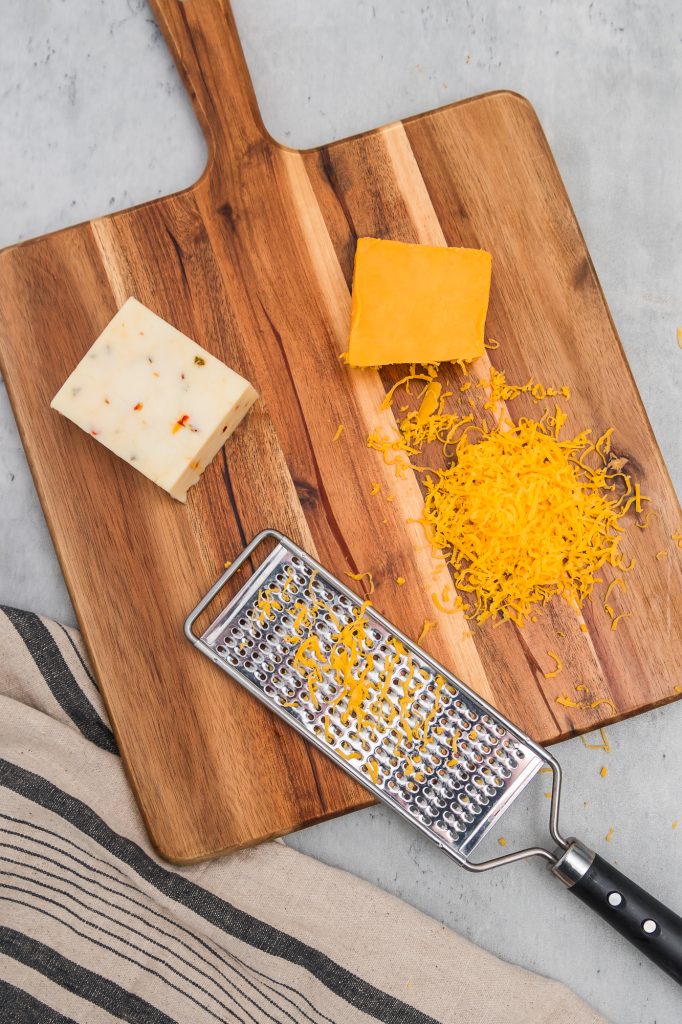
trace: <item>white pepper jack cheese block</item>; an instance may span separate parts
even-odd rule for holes
[[[250,383],[132,297],[120,309],[66,381],[50,405],[181,502],[186,500],[186,492],[198,479],[258,397]]]

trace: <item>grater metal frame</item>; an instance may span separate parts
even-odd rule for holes
[[[273,529],[266,529],[253,538],[190,613],[184,624],[185,635],[192,645],[235,680],[257,699],[319,749],[371,793],[434,842],[458,863],[469,871],[480,872],[536,856],[555,863],[557,854],[538,846],[528,847],[482,861],[473,861],[464,853],[440,841],[428,827],[371,781],[351,762],[340,756],[326,740],[317,736],[295,717],[266,696],[238,667],[228,665],[205,640],[206,636],[217,628],[245,591],[257,589],[278,547],[298,558],[320,578],[355,604],[360,600],[359,596],[285,535]],[[496,709],[430,656],[372,606],[369,615],[401,643],[481,709],[520,743],[529,748],[543,764],[551,769],[552,781],[549,817],[549,834],[561,851],[566,850],[571,843],[559,833],[559,815],[562,777],[560,765],[554,757],[528,737]],[[195,622],[256,550],[268,540],[276,545],[200,637],[194,631]],[[497,803],[481,836],[495,823],[525,785],[525,781]],[[538,773],[533,772],[526,781]]]

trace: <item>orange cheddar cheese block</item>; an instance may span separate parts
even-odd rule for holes
[[[491,254],[482,250],[431,246],[370,238],[359,238],[357,244],[354,269],[348,363],[356,368],[397,363],[427,364],[458,360],[473,360],[484,353],[484,328],[489,298],[491,275]]]

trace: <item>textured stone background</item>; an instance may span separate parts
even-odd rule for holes
[[[234,7],[265,122],[274,136],[292,146],[308,147],[494,88],[511,88],[526,95],[537,109],[569,191],[655,432],[678,490],[682,479],[681,417],[682,359],[674,334],[682,319],[682,205],[679,188],[682,146],[682,8],[677,1],[563,0],[534,5],[499,0],[422,0],[411,3],[394,0],[234,0]],[[207,150],[171,60],[144,0],[5,0],[0,9],[0,245],[10,244],[191,185],[204,168]],[[468,875],[383,810],[369,810],[301,832],[289,840],[295,847],[355,872],[401,896],[504,957],[566,981],[614,1022],[665,1024],[679,1019],[679,990],[558,887],[539,864],[525,864],[480,878]],[[579,740],[555,748],[566,770],[565,830],[580,836],[681,911],[682,831],[670,827],[682,813],[682,706],[675,705],[609,729],[612,753],[587,750]],[[72,622],[74,618],[3,387],[0,392],[0,599]],[[503,830],[540,838],[546,809],[542,780]],[[603,839],[610,826],[616,831],[609,845]]]

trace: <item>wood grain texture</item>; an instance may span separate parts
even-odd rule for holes
[[[215,855],[366,804],[367,794],[192,649],[182,637],[183,617],[220,573],[224,561],[267,525],[286,532],[335,572],[372,570],[376,606],[410,635],[418,636],[425,618],[438,621],[424,645],[538,740],[547,743],[675,698],[682,650],[682,585],[679,556],[669,537],[682,524],[679,507],[622,351],[582,237],[537,118],[527,101],[511,93],[490,94],[304,154],[282,147],[268,136],[259,117],[231,13],[224,0],[154,0],[153,5],[206,131],[211,156],[206,171],[192,189],[7,250],[0,255],[0,336],[3,370],[32,471],[134,791],[156,848],[170,861],[185,862]],[[488,248],[493,254],[493,285],[487,332],[502,343],[492,360],[513,379],[571,385],[570,425],[600,432],[615,424],[618,453],[627,457],[658,513],[647,531],[631,530],[626,545],[639,564],[628,580],[627,606],[634,611],[614,635],[598,601],[585,609],[586,634],[566,604],[553,602],[535,624],[479,628],[436,610],[430,597],[434,560],[420,527],[407,522],[422,510],[420,483],[412,473],[401,481],[365,443],[370,429],[395,427],[394,413],[377,409],[396,373],[347,370],[337,357],[347,344],[352,258],[359,235]],[[52,396],[122,302],[132,294],[253,382],[263,398],[182,506],[48,408]],[[579,681],[615,704],[586,712],[562,708],[554,699]],[[547,681],[548,650],[557,651],[567,667],[561,677]],[[532,400],[519,398],[513,416],[538,413]],[[491,366],[486,356],[471,371],[484,381]],[[381,495],[369,497],[373,482],[382,482]],[[469,398],[455,390],[465,412]],[[482,415],[482,390],[474,391]]]

